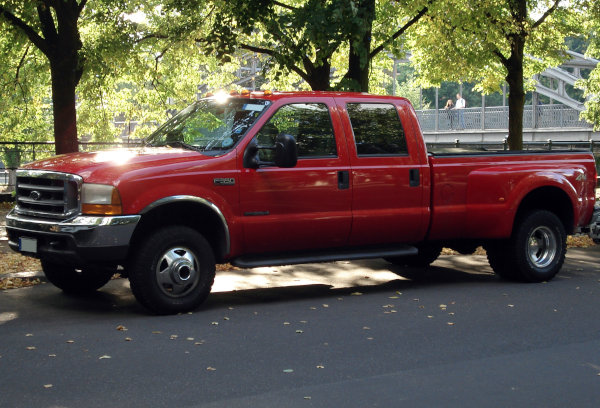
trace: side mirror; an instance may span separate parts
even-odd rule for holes
[[[246,149],[243,156],[243,164],[244,168],[251,168],[256,169],[260,167],[259,151],[259,147],[255,138],[249,144]]]
[[[297,145],[294,137],[288,134],[280,133],[276,138],[274,147],[263,147],[258,145],[256,139],[251,140],[244,153],[243,160],[243,166],[246,168],[252,168],[256,169],[262,166],[275,166],[285,168],[290,168],[296,166],[298,157]],[[259,155],[260,150],[274,150],[274,162],[265,162],[260,160]]]
[[[288,168],[295,167],[297,163],[298,157],[298,152],[296,140],[293,136],[288,134],[281,133],[276,137],[275,148],[275,154],[274,158],[276,166],[284,168]]]

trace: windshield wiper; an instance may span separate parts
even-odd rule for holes
[[[201,152],[205,149],[192,145],[188,144],[184,142],[175,140],[177,141],[170,141],[159,144],[157,146],[181,147],[185,149]]]

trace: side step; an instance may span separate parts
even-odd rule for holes
[[[396,257],[413,256],[418,255],[418,250],[416,247],[405,245],[394,246],[365,248],[346,248],[321,251],[285,253],[253,255],[242,256],[231,261],[234,266],[245,268],[250,268],[266,266],[277,266],[309,263],[328,262],[344,260],[351,260],[368,259],[386,257]]]

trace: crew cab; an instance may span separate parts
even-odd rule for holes
[[[316,92],[264,92],[207,96],[184,109],[150,135],[141,147],[88,153],[73,153],[30,163],[17,171],[16,206],[6,218],[10,246],[23,254],[40,258],[47,280],[67,292],[94,291],[106,284],[119,266],[137,300],[151,311],[162,314],[182,312],[197,308],[209,294],[215,275],[215,264],[228,262],[244,268],[263,266],[380,257],[398,265],[427,266],[438,257],[443,246],[468,254],[482,244],[495,273],[503,278],[532,282],[549,281],[559,272],[565,258],[567,234],[583,229],[593,230],[598,238],[597,217],[594,212],[596,177],[594,158],[590,152],[528,151],[428,153],[414,109],[405,98],[354,93]]]

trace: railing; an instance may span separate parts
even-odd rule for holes
[[[473,108],[446,110],[442,109],[417,110],[417,115],[423,131],[477,130],[508,129],[508,107],[496,106],[497,107]],[[527,129],[534,128],[591,128],[591,124],[579,119],[579,111],[561,104],[537,105],[534,110],[531,105],[524,106],[523,127]]]
[[[588,150],[594,153],[600,151],[600,141],[558,141],[548,140],[544,142],[538,141],[523,141],[523,150]],[[491,151],[500,150],[508,150],[508,143],[507,138],[500,142],[461,142],[458,138],[453,142],[444,142],[426,143],[429,151],[433,152],[445,149],[452,148],[468,150],[487,150]]]

